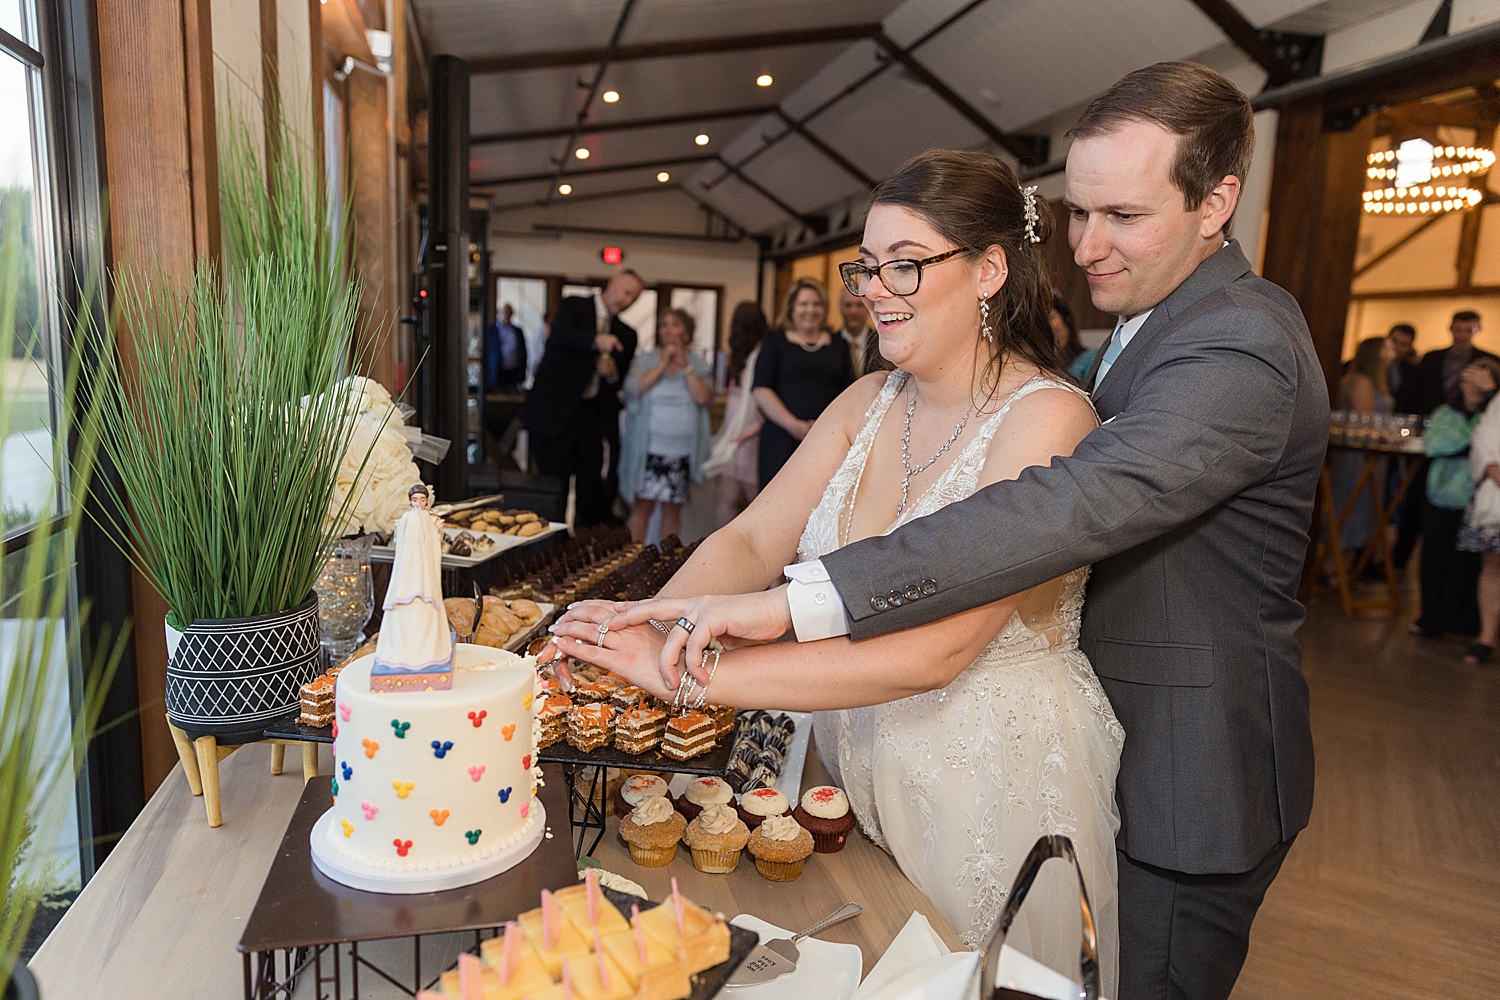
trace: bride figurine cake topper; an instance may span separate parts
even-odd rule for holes
[[[398,520],[393,539],[395,554],[390,581],[382,607],[384,612],[369,683],[372,691],[449,690],[452,684],[453,636],[443,603],[441,584],[441,518],[428,512],[431,492],[419,482],[408,493],[411,509]]]

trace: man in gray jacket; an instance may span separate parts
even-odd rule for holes
[[[802,642],[839,635],[867,641],[986,605],[1092,563],[1080,639],[1127,734],[1117,783],[1121,1000],[1227,999],[1246,956],[1253,917],[1312,806],[1313,756],[1307,697],[1296,634],[1306,614],[1295,598],[1328,431],[1328,390],[1304,320],[1292,296],[1256,275],[1227,231],[1253,151],[1253,116],[1248,100],[1224,77],[1194,63],[1164,63],[1128,75],[1092,104],[1072,131],[1066,181],[1070,242],[1097,307],[1121,318],[1086,382],[1103,424],[1066,457],[997,484],[885,535],[861,540],[814,562],[787,567],[788,587],[752,602],[707,598],[688,616],[687,662],[695,664],[711,634],[770,639],[791,624]]]

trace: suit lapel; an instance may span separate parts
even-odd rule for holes
[[[1194,272],[1156,307],[1106,374],[1106,382],[1096,386],[1091,394],[1101,418],[1108,419],[1123,410],[1126,400],[1124,387],[1131,381],[1126,376],[1140,365],[1150,343],[1188,308],[1216,290],[1235,281],[1251,269],[1236,240],[1230,242],[1200,264]],[[1105,348],[1101,348],[1100,354],[1095,360],[1094,372],[1098,370]]]

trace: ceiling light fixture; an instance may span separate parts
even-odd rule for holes
[[[619,101],[620,95],[616,90],[607,90],[602,95],[603,102],[611,104]]]
[[[695,138],[696,145],[701,146],[706,146],[710,141],[710,137],[706,134],[700,133]]]
[[[1487,173],[1497,158],[1492,150],[1472,146],[1434,145],[1421,138],[1405,140],[1396,148],[1368,154],[1367,177],[1379,185],[1362,193],[1363,209],[1369,214],[1436,215],[1473,208],[1484,200],[1484,191],[1462,182],[1465,177]],[[1434,180],[1460,182],[1432,184]]]
[[[661,183],[667,183],[670,179],[670,174],[666,171],[657,172],[656,180]]]
[[[587,160],[591,154],[589,150],[585,147],[580,147],[574,150],[575,157],[580,160]]]
[[[774,82],[773,77],[768,73],[761,73],[756,79],[756,85],[763,88],[770,87]]]
[[[565,196],[571,194],[573,190],[572,185],[565,183],[559,185],[558,189],[558,193]]]

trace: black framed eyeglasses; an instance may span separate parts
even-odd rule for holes
[[[924,267],[944,261],[963,252],[962,247],[922,259],[895,259],[873,267],[857,262],[846,262],[838,265],[843,282],[852,295],[862,297],[867,294],[871,281],[877,277],[890,294],[900,296],[915,294],[919,287]]]

